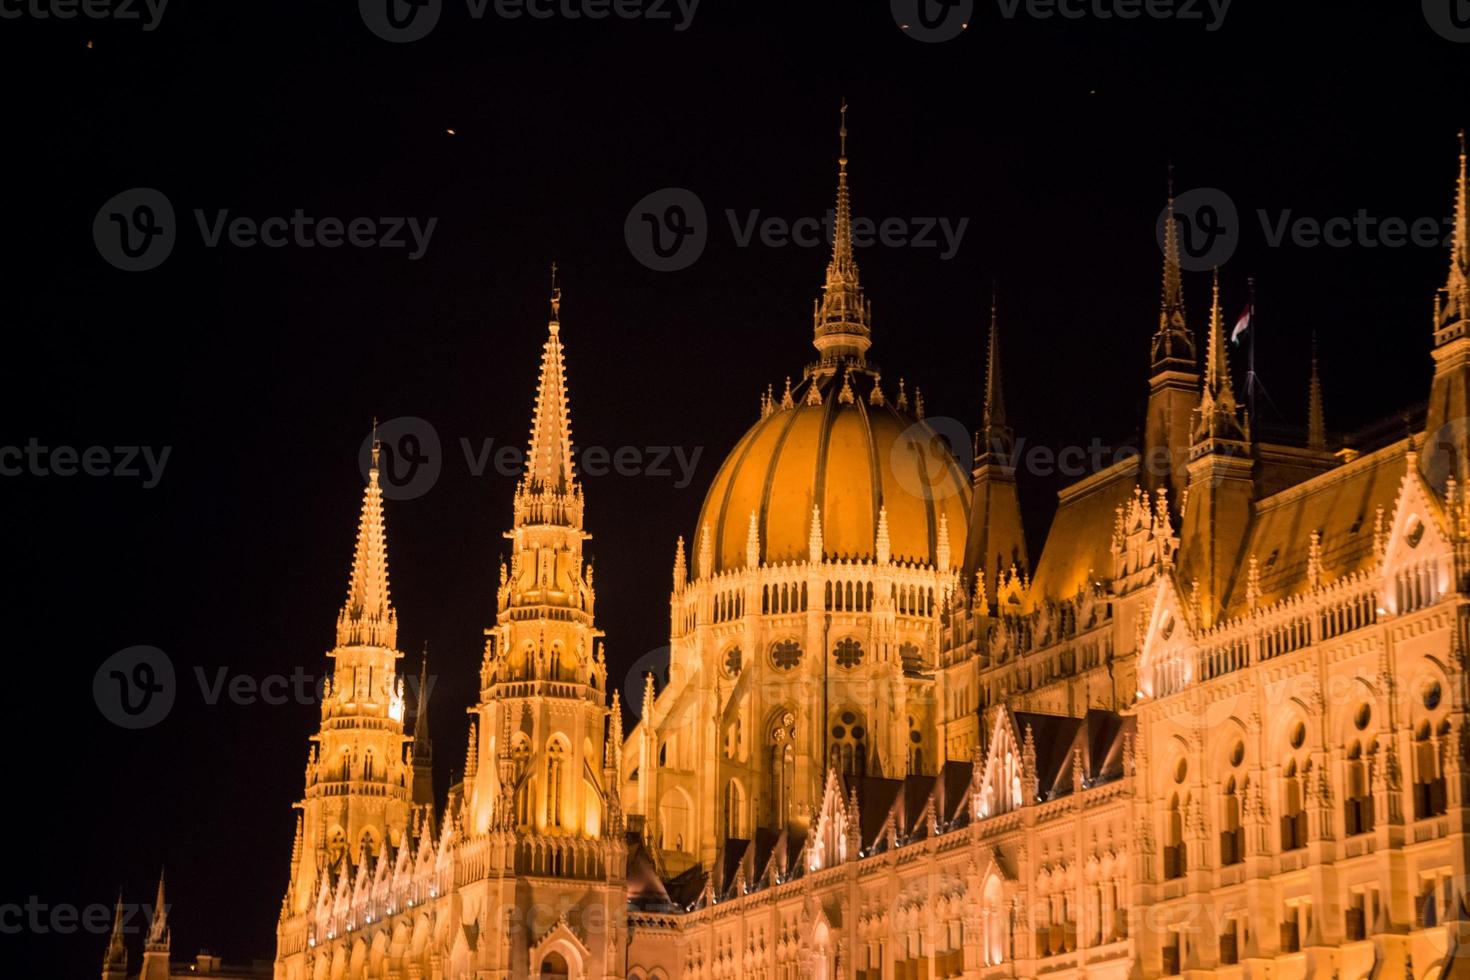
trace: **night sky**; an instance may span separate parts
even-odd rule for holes
[[[320,673],[345,590],[362,486],[358,452],[372,419],[426,418],[441,443],[441,475],[426,494],[386,504],[393,592],[410,671],[426,641],[436,682],[432,724],[441,797],[459,766],[515,477],[472,473],[462,448],[524,444],[545,328],[550,262],[559,263],[574,434],[580,445],[699,452],[693,475],[589,475],[585,485],[601,621],[615,678],[667,641],[670,563],[724,454],[758,416],[760,392],[812,360],[810,310],[826,265],[825,247],[738,245],[728,216],[816,217],[832,206],[839,100],[849,101],[851,193],[859,217],[968,220],[958,249],[869,246],[858,254],[886,384],[921,383],[929,414],[978,423],[990,282],[998,282],[1009,421],[1030,445],[1127,444],[1140,421],[1161,276],[1154,229],[1171,160],[1177,189],[1222,188],[1240,211],[1239,244],[1221,276],[1231,321],[1257,278],[1258,368],[1283,426],[1304,425],[1310,336],[1318,335],[1329,429],[1349,434],[1428,396],[1431,297],[1447,266],[1442,247],[1270,247],[1259,216],[1444,218],[1450,210],[1457,130],[1470,121],[1470,45],[1442,38],[1416,2],[1385,5],[1371,15],[1337,5],[1238,0],[1215,31],[1203,21],[1006,18],[996,0],[979,1],[970,31],[940,44],[905,37],[885,3],[704,1],[685,30],[673,20],[469,17],[464,0],[450,0],[428,38],[395,45],[372,34],[354,3],[170,3],[153,31],[136,21],[36,19],[33,0],[0,0],[0,61],[7,182],[0,301],[6,348],[0,446],[169,448],[162,477],[8,475],[2,478],[10,740],[2,905],[36,900],[49,908],[150,899],[160,866],[168,866],[176,958],[206,946],[229,956],[271,957],[314,706],[207,703],[195,676]],[[298,208],[311,218],[437,218],[427,249],[205,246],[193,213],[288,217]],[[93,674],[112,653],[142,643],[166,651],[180,680],[176,705],[159,725],[129,732],[104,719],[93,696]],[[102,259],[91,230],[104,201],[137,186],[161,190],[177,212],[177,244],[157,269],[124,273]],[[624,239],[634,202],[668,186],[693,190],[709,213],[708,245],[696,263],[672,273],[645,268]],[[104,932],[38,930],[14,912],[0,922],[0,964],[31,963],[34,976],[96,976],[107,941]],[[1062,480],[1021,475],[1033,556]],[[1208,276],[1186,275],[1191,327],[1205,324]]]

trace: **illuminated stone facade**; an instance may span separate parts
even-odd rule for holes
[[[1470,253],[1462,150],[1449,278],[1435,305],[1428,415],[1411,427],[1329,452],[1314,365],[1308,435],[1295,446],[1259,438],[1233,394],[1217,283],[1201,367],[1184,309],[1176,243],[1169,237],[1141,453],[1065,488],[1038,560],[1025,554],[993,308],[983,407],[972,473],[941,451],[918,389],[885,381],[868,358],[873,325],[852,252],[844,131],[833,254],[814,316],[815,362],[761,399],[759,418],[716,475],[690,539],[675,547],[668,676],[645,678],[639,723],[626,734],[601,653],[572,447],[557,298],[543,355],[528,468],[515,494],[510,545],[470,720],[464,775],[439,813],[426,777],[427,739],[405,735],[403,693],[377,475],[368,482],[348,600],[339,619],[334,678],[311,751],[278,931],[277,980],[575,977],[902,980],[936,977],[1444,978],[1461,975],[1467,875],[1466,662],[1470,551],[1466,417],[1470,405]]]

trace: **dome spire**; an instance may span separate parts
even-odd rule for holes
[[[1470,203],[1467,199],[1467,163],[1465,130],[1459,132],[1458,176],[1455,190],[1452,245],[1447,280],[1436,308],[1436,347],[1458,334],[1449,329],[1470,318]]]
[[[870,344],[870,307],[862,292],[857,265],[853,253],[851,209],[847,176],[847,134],[846,119],[847,105],[844,99],[840,109],[838,182],[832,234],[833,248],[819,305],[814,313],[814,344],[821,355],[822,365],[834,368],[842,360],[856,360],[860,365]]]

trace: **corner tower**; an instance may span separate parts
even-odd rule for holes
[[[485,875],[461,889],[463,897],[488,909],[561,908],[590,960],[580,964],[587,975],[621,976],[626,853],[615,770],[608,773],[606,667],[594,615],[593,570],[584,559],[583,491],[575,472],[559,310],[560,292],[553,283],[550,320],[542,357],[526,467],[514,496],[509,562],[500,564],[496,624],[487,630],[464,786],[464,836],[480,853]],[[532,951],[550,935],[537,933],[547,923],[518,922],[502,945],[484,950],[478,968],[519,976],[534,965]],[[597,935],[586,926],[594,921],[607,924]]]
[[[1187,325],[1183,298],[1178,229],[1175,217],[1171,167],[1165,216],[1163,282],[1158,326],[1152,338],[1148,406],[1143,437],[1142,484],[1151,494],[1166,485],[1175,501],[1181,500],[1188,481],[1187,469],[1192,443],[1192,418],[1199,403],[1201,382],[1194,339]]]
[[[380,851],[384,843],[400,847],[415,812],[404,730],[404,685],[397,673],[397,614],[390,600],[387,543],[379,475],[379,447],[375,432],[346,601],[337,618],[335,647],[327,654],[333,668],[323,687],[318,734],[311,737],[296,842],[292,856],[291,881],[282,911],[283,918],[307,912],[317,900],[324,883],[334,881]],[[432,817],[432,803],[420,808],[427,819]]]

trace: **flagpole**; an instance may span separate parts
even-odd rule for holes
[[[1255,356],[1255,341],[1258,317],[1255,296],[1255,281],[1253,276],[1248,278],[1248,309],[1250,319],[1247,324],[1248,342],[1247,405],[1248,422],[1253,428],[1256,424],[1255,397],[1256,391]]]

